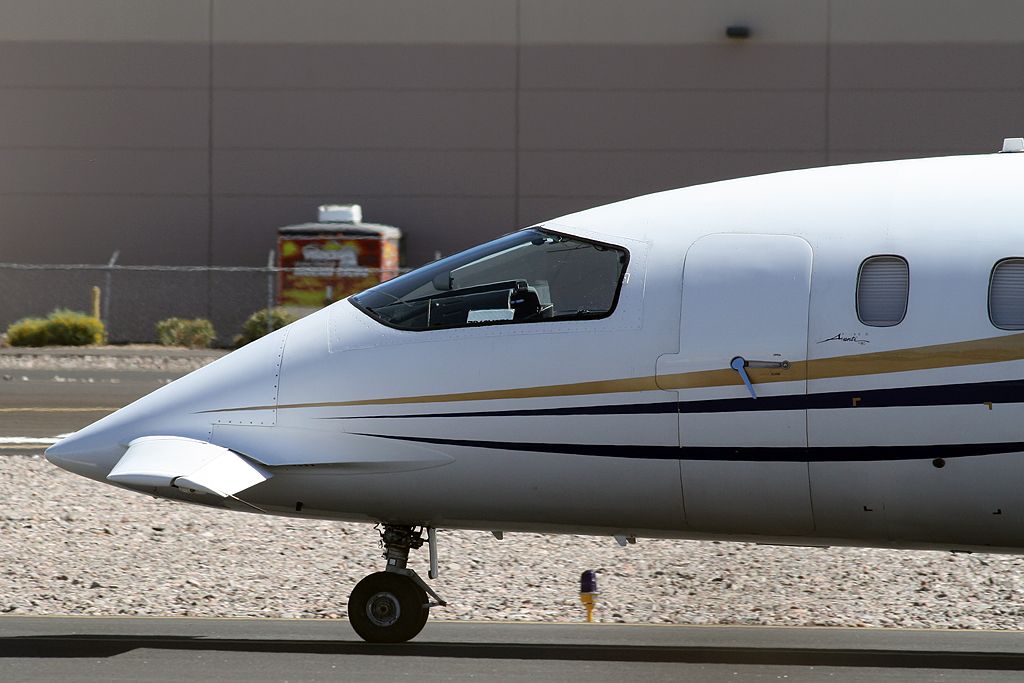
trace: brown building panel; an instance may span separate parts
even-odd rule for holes
[[[524,91],[520,97],[520,145],[522,149],[701,150],[711,152],[719,150],[794,150],[807,151],[824,148],[825,99],[822,92],[606,91]]]
[[[33,147],[29,148],[0,148],[0,195],[53,196],[71,195],[148,196],[186,196],[204,198],[208,190],[208,155],[206,149],[173,149],[47,148]]]
[[[287,149],[361,148],[398,149],[508,149],[514,145],[514,94],[510,91],[393,91],[385,90],[350,92],[341,91],[235,90],[221,89],[216,92],[213,110],[214,148]]]
[[[796,45],[760,44],[756,41],[744,45],[722,40],[716,43],[696,45],[529,45],[522,48],[520,84],[525,89],[603,90],[819,90],[824,87],[826,76],[826,44]],[[724,34],[724,25],[718,29]]]
[[[47,89],[0,88],[0,147],[25,147],[205,149],[208,145],[208,93],[206,89],[127,89],[123,88]]]
[[[327,89],[443,89],[448,90],[511,89],[515,86],[516,66],[516,51],[513,45],[462,45],[444,44],[420,45],[342,44],[325,43],[321,44],[217,44],[214,48],[214,83],[216,87],[238,88]]]
[[[967,44],[836,44],[830,50],[830,87],[835,90],[853,89],[870,90],[888,89],[899,90],[992,90],[1024,87],[1024,42],[1011,43]]]
[[[920,156],[928,156],[940,150],[954,149],[966,153],[997,152],[1003,137],[1024,135],[1021,123],[1024,119],[1024,91],[925,91],[836,91],[831,94],[829,112],[831,149],[843,151],[861,151],[876,150],[881,155],[891,152],[914,151]]]
[[[996,150],[1002,137],[1024,134],[1024,39],[1019,35],[1024,9],[1019,1],[837,0],[634,0],[251,0],[2,0],[0,15],[0,261],[103,262],[118,248],[124,263],[261,265],[280,225],[311,220],[320,202],[361,201],[366,218],[404,228],[411,265],[537,221],[638,194],[731,177],[832,163]],[[259,277],[212,276],[180,282],[166,277],[184,297],[146,309],[164,313],[187,301],[229,322],[251,308],[263,285]],[[82,283],[64,275],[45,295],[27,285],[41,308],[59,291],[75,298]],[[0,307],[0,325],[25,312],[32,296]],[[727,40],[724,28],[737,23],[752,29],[746,41]],[[139,279],[130,287],[140,297],[165,285]],[[131,334],[149,334],[146,320],[132,323]],[[131,300],[123,297],[114,309],[127,317]]]
[[[477,197],[510,196],[514,193],[515,158],[513,150],[405,149],[381,150],[346,149],[318,150],[219,150],[214,153],[214,193],[218,195],[283,196],[309,197],[357,195],[376,198],[374,204],[393,196],[426,196]]]
[[[581,197],[627,197],[735,177],[752,173],[762,173],[824,165],[824,152],[694,151],[628,151],[574,150],[570,151],[530,151],[521,153],[520,170],[521,175],[520,190],[521,196],[534,198],[570,196]]]
[[[209,82],[209,48],[207,44],[192,43],[96,42],[12,42],[0,42],[0,87],[45,88],[63,87],[130,88],[151,89],[157,87],[207,87]]]
[[[121,250],[121,263],[147,265],[201,264],[206,260],[207,244],[208,202],[205,196],[181,197],[151,196],[114,196],[86,194],[82,195],[16,195],[0,197],[3,214],[0,220],[0,252],[5,260],[30,263],[106,263],[114,250]]]

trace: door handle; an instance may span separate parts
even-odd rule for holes
[[[738,372],[753,399],[758,397],[746,371],[746,367],[759,368],[771,368],[788,369],[790,365],[789,361],[769,361],[747,360],[741,356],[733,357],[729,367]]]

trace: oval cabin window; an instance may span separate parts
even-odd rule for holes
[[[1017,330],[1024,329],[1024,259],[1014,258],[998,262],[992,272],[989,293],[989,307],[990,319],[995,326],[1004,329]]]
[[[894,326],[902,321],[907,311],[909,291],[909,267],[906,260],[897,256],[872,256],[862,263],[857,281],[857,311],[859,320],[865,325],[874,326]]]

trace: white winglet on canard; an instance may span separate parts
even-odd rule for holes
[[[182,437],[166,436],[147,436],[133,440],[125,454],[107,477],[110,481],[134,487],[176,487],[184,490],[210,494],[226,498],[269,479],[273,476],[268,470],[240,456],[231,450],[202,441]]]

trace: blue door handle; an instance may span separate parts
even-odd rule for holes
[[[746,371],[747,361],[743,358],[737,355],[730,363],[731,368],[738,372],[753,399],[758,398],[752,384]]]
[[[733,358],[730,363],[730,367],[739,373],[752,398],[756,399],[757,395],[746,371],[746,367],[765,368],[775,368],[788,369],[790,365],[789,361],[748,361],[740,355]]]

